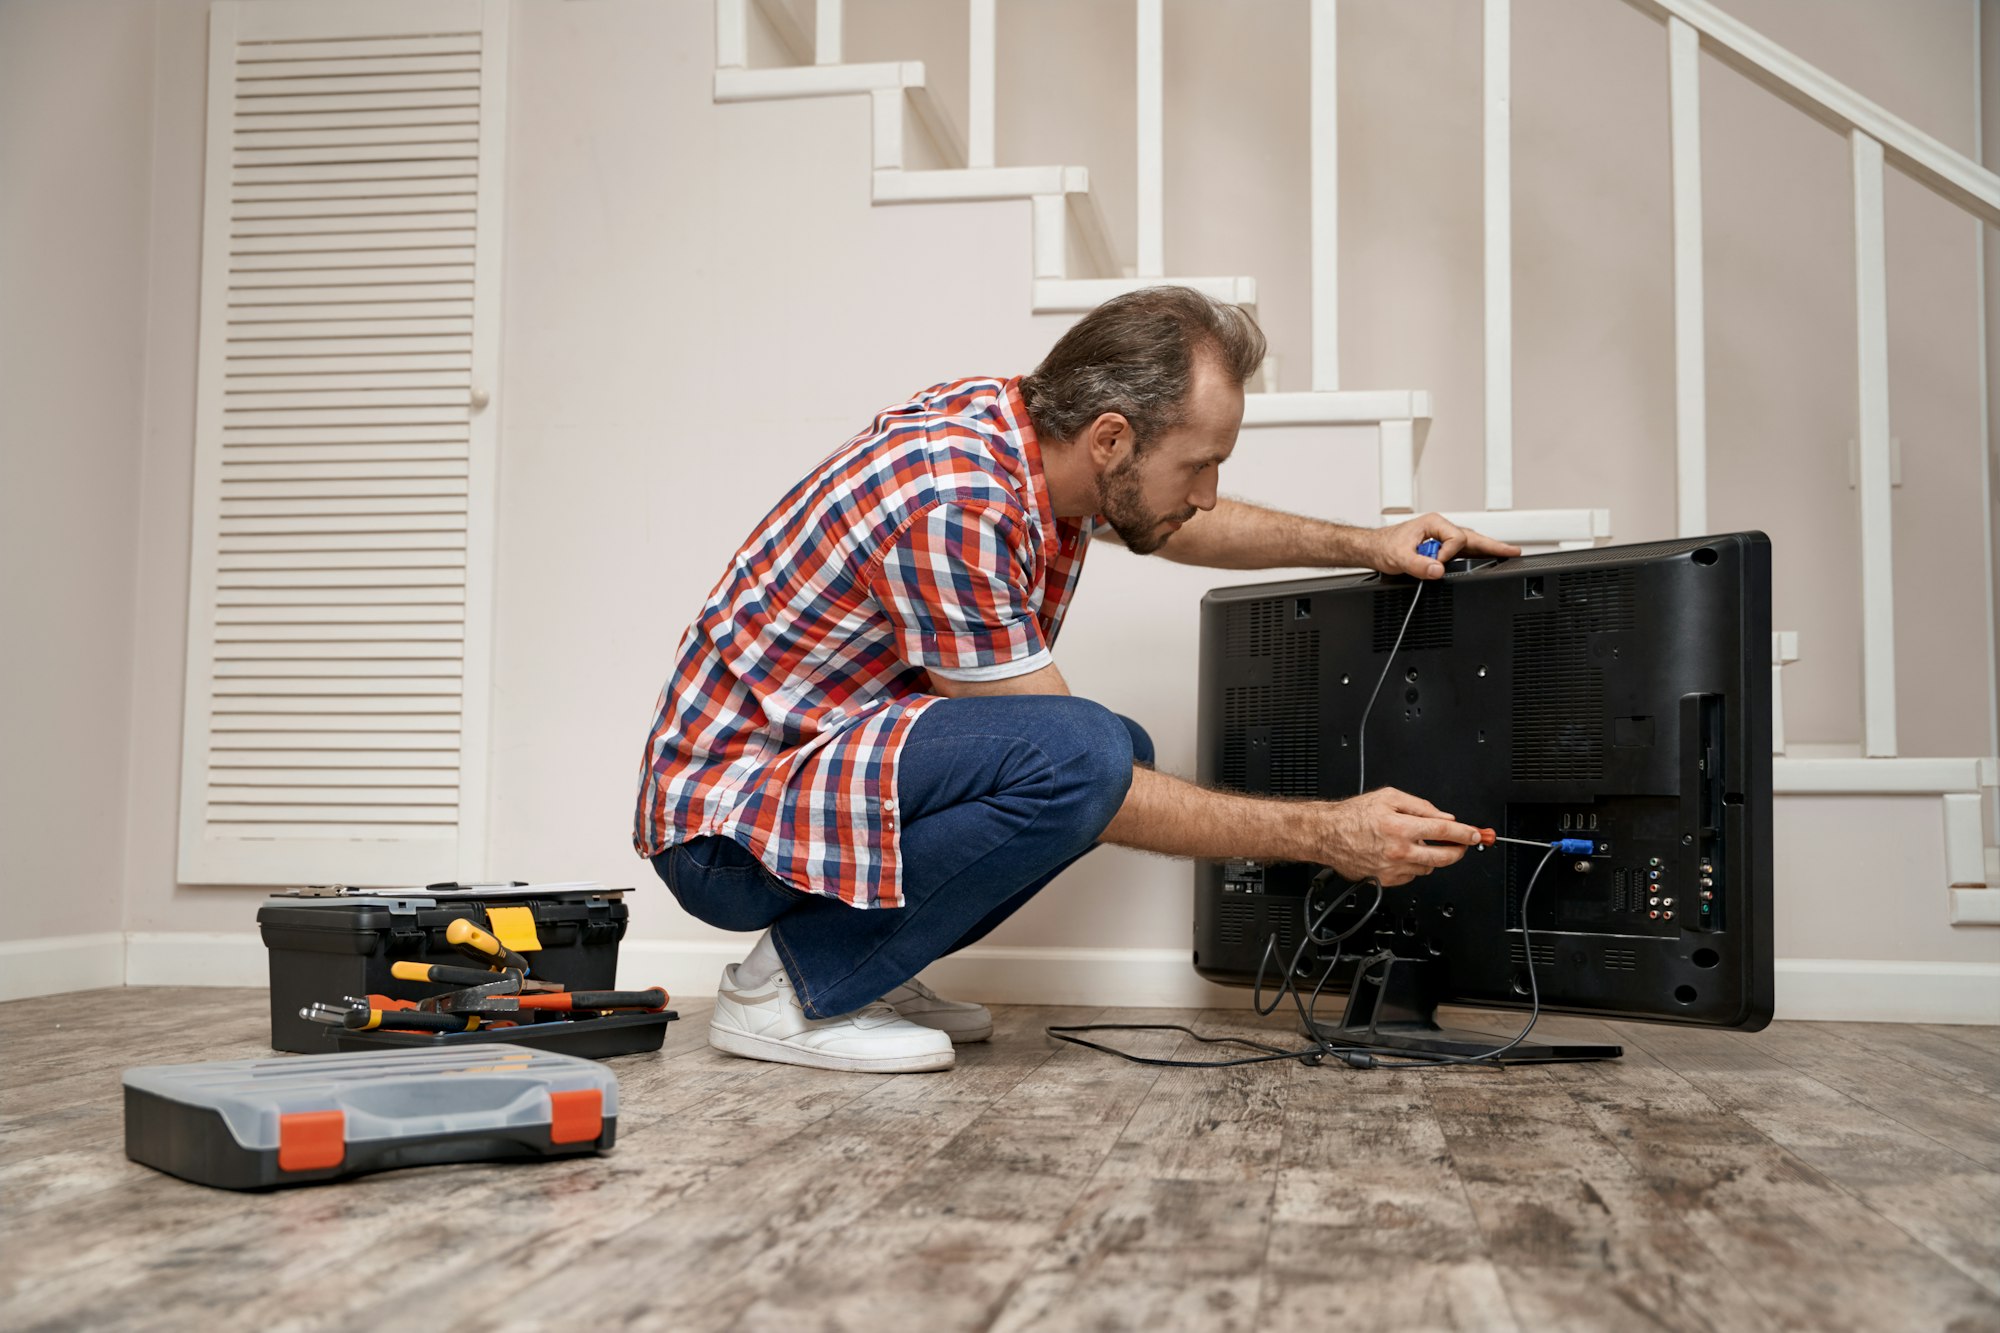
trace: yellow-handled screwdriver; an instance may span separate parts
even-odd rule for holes
[[[391,964],[391,976],[400,980],[464,986],[478,986],[493,982],[496,978],[493,971],[447,965],[422,963],[410,961],[398,961]]]
[[[530,969],[527,960],[503,945],[495,937],[463,918],[452,920],[446,931],[447,942],[470,958],[497,968],[509,968],[518,970],[525,974]]]

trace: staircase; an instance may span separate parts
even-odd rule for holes
[[[1949,917],[1954,926],[2000,926],[2000,762],[1993,758],[1911,758],[1896,754],[1890,552],[1885,263],[1881,222],[1883,164],[1896,167],[1975,217],[2000,226],[2000,178],[1805,63],[1704,0],[1624,0],[1666,27],[1672,138],[1676,333],[1678,532],[1707,532],[1698,69],[1704,50],[1850,139],[1855,163],[1858,322],[1861,346],[1860,489],[1864,564],[1864,741],[1858,746],[1786,744],[1781,672],[1800,652],[1796,633],[1773,635],[1774,786],[1781,801],[1860,796],[1935,798],[1942,811]],[[1169,276],[1161,260],[1162,0],[1137,0],[1139,264],[1121,266],[1084,166],[999,166],[993,158],[994,0],[968,0],[970,134],[961,134],[930,88],[922,62],[842,63],[842,0],[815,0],[809,33],[789,0],[716,0],[716,102],[868,96],[872,105],[872,200],[880,206],[1020,199],[1027,202],[1033,234],[1029,306],[1037,314],[1080,313],[1119,293],[1172,282],[1254,309],[1258,288],[1254,276]],[[1334,79],[1335,0],[1312,0],[1312,391],[1276,393],[1275,357],[1246,398],[1244,428],[1358,428],[1372,433],[1379,471],[1379,508],[1386,521],[1420,510],[1417,477],[1433,408],[1421,389],[1357,390],[1338,388]],[[1486,393],[1486,508],[1446,516],[1527,548],[1601,546],[1613,536],[1609,510],[1515,509],[1512,459],[1509,0],[1482,0],[1485,39]],[[753,43],[780,62],[751,68]]]
[[[872,104],[872,200],[878,206],[1020,199],[1030,204],[1033,267],[1029,308],[1036,314],[1082,313],[1121,293],[1164,283],[1191,286],[1218,299],[1255,309],[1257,284],[1252,276],[1183,276],[1133,271],[1119,264],[1085,166],[997,166],[992,161],[990,114],[993,0],[972,0],[974,114],[986,127],[969,142],[933,95],[921,61],[842,63],[839,0],[818,0],[814,32],[807,33],[787,0],[717,0],[715,96],[717,103],[866,95]],[[1361,428],[1374,434],[1379,480],[1378,510],[1386,519],[1419,511],[1417,477],[1432,410],[1429,393],[1418,389],[1274,392],[1276,362],[1267,362],[1261,390],[1246,394],[1245,429],[1292,427]],[[1601,545],[1612,535],[1608,510],[1510,510],[1448,515],[1493,535],[1534,549]],[[748,64],[753,36],[774,47],[792,63],[752,69]],[[1140,0],[1141,42],[1157,45],[1159,0]],[[1143,222],[1138,269],[1159,268],[1150,255]],[[983,115],[978,95],[983,70],[988,100]],[[1315,339],[1332,340],[1316,316]],[[1151,133],[1158,136],[1157,87]],[[1143,107],[1141,139],[1149,136]]]

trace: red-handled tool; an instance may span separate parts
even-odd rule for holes
[[[483,998],[461,1007],[461,1012],[502,1013],[537,1011],[564,1013],[588,1013],[609,1010],[641,1010],[656,1012],[664,1010],[670,997],[663,987],[639,991],[582,991]]]

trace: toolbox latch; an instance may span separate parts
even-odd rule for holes
[[[406,924],[401,921],[393,920],[387,935],[386,948],[388,953],[414,955],[423,952],[427,939],[428,932],[413,920]]]

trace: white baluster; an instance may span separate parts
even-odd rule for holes
[[[1674,263],[1676,399],[1677,531],[1683,537],[1708,532],[1705,409],[1704,273],[1699,90],[1700,34],[1682,19],[1668,17],[1671,169]]]
[[[994,167],[996,160],[996,0],[969,0],[968,127],[968,168]]]
[[[817,0],[815,8],[815,63],[819,65],[836,65],[842,63],[843,15],[843,0]]]
[[[1485,441],[1485,508],[1503,511],[1513,506],[1511,295],[1510,73],[1510,0],[1483,0],[1483,97],[1484,147],[1483,198],[1484,232]]]
[[[1311,309],[1311,388],[1317,392],[1339,389],[1338,220],[1338,180],[1336,0],[1312,0],[1310,15],[1310,111]]]
[[[742,69],[747,63],[747,0],[715,0],[715,24],[716,64],[719,69]]]
[[[1884,209],[1884,159],[1882,143],[1859,130],[1850,131],[1853,175],[1858,362],[1858,462],[1862,579],[1864,755],[1891,756],[1897,754],[1892,559],[1892,490],[1886,290],[1886,239]]]
[[[1165,274],[1163,251],[1164,222],[1163,203],[1163,0],[1137,0],[1137,136],[1138,140],[1137,175],[1137,275],[1142,278],[1158,278]]]

